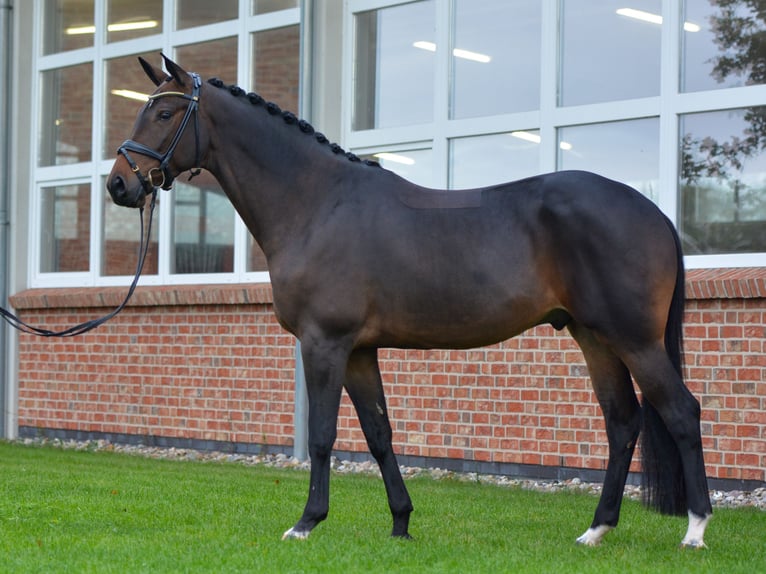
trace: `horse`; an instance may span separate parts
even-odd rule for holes
[[[649,200],[628,186],[588,172],[557,172],[478,189],[449,191],[423,188],[334,144],[305,121],[256,94],[214,78],[204,81],[163,55],[166,72],[139,57],[141,65],[156,89],[139,111],[130,139],[121,144],[106,186],[115,204],[139,208],[158,187],[170,189],[175,177],[188,170],[208,169],[218,181],[265,255],[272,283],[274,312],[280,324],[300,340],[309,404],[310,489],[303,513],[282,538],[303,540],[328,515],[330,464],[343,388],[352,400],[371,454],[380,468],[393,521],[392,536],[407,539],[412,503],[397,463],[378,361],[378,348],[430,349],[441,348],[465,349],[498,343],[541,323],[568,330],[580,346],[605,422],[609,453],[603,488],[591,525],[576,541],[594,547],[617,525],[624,488],[639,434],[641,444],[645,504],[663,514],[688,514],[688,529],[680,545],[702,549],[705,529],[712,514],[701,442],[700,405],[682,381],[682,325],[684,309],[684,263],[678,235],[669,219]],[[632,379],[642,393],[639,403]]]

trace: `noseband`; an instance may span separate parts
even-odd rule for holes
[[[124,156],[131,169],[135,173],[144,189],[150,193],[154,187],[163,187],[174,179],[168,171],[168,165],[179,142],[192,116],[194,116],[195,142],[195,164],[199,166],[200,154],[198,120],[198,110],[200,90],[202,82],[200,76],[195,73],[190,73],[193,83],[191,94],[173,91],[162,92],[149,96],[149,107],[154,100],[164,97],[179,97],[190,101],[181,122],[168,148],[163,154],[141,143],[131,140],[125,140],[116,152]],[[139,167],[128,152],[130,151],[151,157],[159,161],[159,165],[148,170],[146,175],[142,174]],[[201,172],[201,168],[197,167],[191,171],[190,179]],[[155,172],[161,175],[161,181],[155,184],[154,179]]]

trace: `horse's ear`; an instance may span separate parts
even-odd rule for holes
[[[139,55],[138,59],[143,69],[151,81],[157,86],[158,86],[166,79],[167,75],[162,70],[158,68],[153,66],[141,57]]]
[[[168,72],[173,78],[176,82],[183,86],[188,76],[187,72],[178,65],[163,54],[161,54]]]

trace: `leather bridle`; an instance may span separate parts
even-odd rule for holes
[[[200,156],[200,149],[198,119],[198,112],[200,92],[202,82],[200,76],[195,73],[190,73],[193,82],[191,94],[175,91],[169,91],[157,93],[149,96],[149,107],[154,100],[164,97],[178,97],[188,100],[189,103],[181,122],[166,151],[161,153],[143,144],[130,139],[123,142],[116,152],[125,158],[132,171],[135,173],[144,189],[149,193],[156,187],[166,188],[173,181],[173,177],[167,169],[175,150],[192,116],[194,117],[195,142],[195,165],[199,166]],[[139,167],[128,152],[130,151],[150,157],[159,161],[159,165],[149,169],[146,175],[142,174]],[[191,172],[189,179],[199,174],[202,168],[196,167]],[[158,173],[161,178],[159,182],[155,184],[155,177]]]

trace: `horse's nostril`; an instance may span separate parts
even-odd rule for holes
[[[115,175],[112,179],[107,182],[107,188],[114,201],[124,197],[126,193],[126,188],[125,183],[123,179],[120,175]]]

